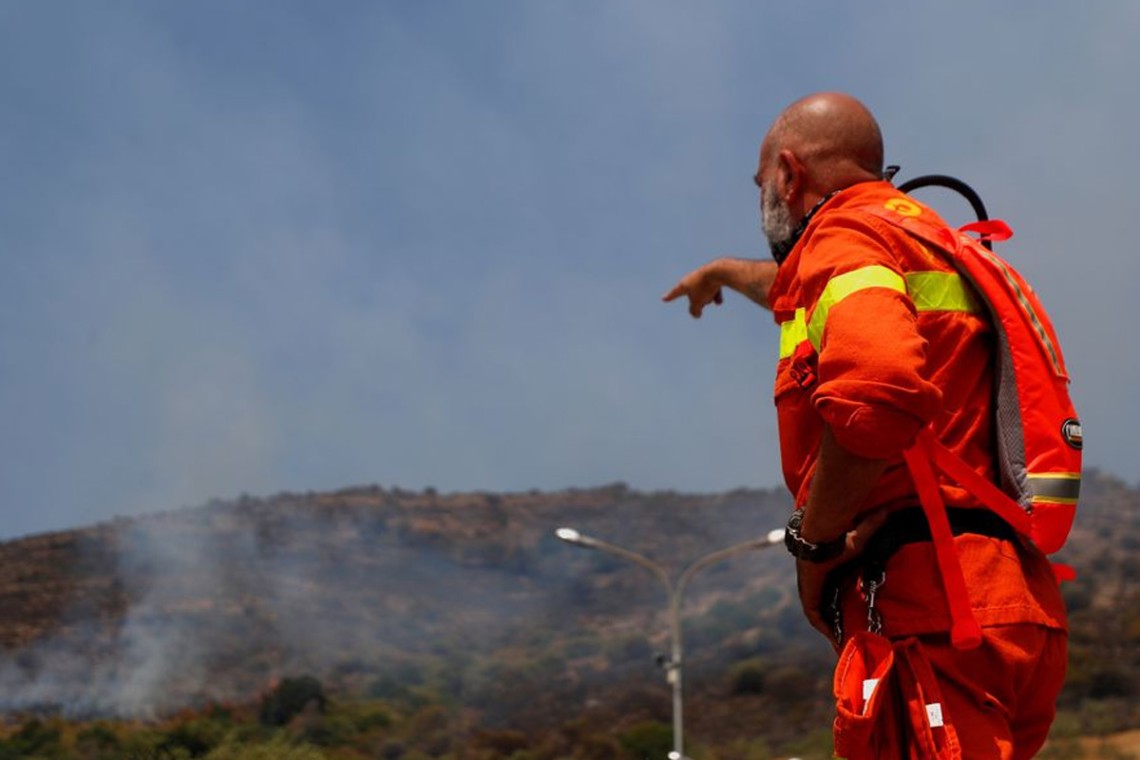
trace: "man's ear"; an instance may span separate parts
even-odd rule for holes
[[[777,160],[776,180],[778,192],[785,203],[790,206],[796,203],[804,191],[804,183],[806,179],[806,169],[792,151],[785,149],[780,151]]]

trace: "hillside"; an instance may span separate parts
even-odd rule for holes
[[[327,493],[243,499],[0,543],[0,711],[62,713],[69,717],[158,716],[188,706],[253,702],[281,677],[313,673],[336,695],[441,701],[464,709],[466,728],[539,730],[576,719],[625,727],[644,719],[669,720],[668,692],[652,655],[667,648],[664,592],[655,577],[623,560],[560,543],[552,532],[564,524],[653,558],[677,571],[702,555],[780,527],[790,503],[782,491],[737,491],[714,495],[637,492],[620,485],[558,492],[441,494],[366,487]],[[781,549],[748,553],[702,571],[690,585],[685,606],[687,728],[694,737],[768,733],[777,741],[827,729],[830,651],[799,617],[790,561]],[[1140,493],[1105,475],[1089,473],[1077,530],[1064,556],[1082,575],[1065,589],[1073,617],[1072,668],[1062,705],[1072,720],[1097,733],[1140,726],[1140,534]]]

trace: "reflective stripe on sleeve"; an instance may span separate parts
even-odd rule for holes
[[[820,349],[827,318],[831,308],[850,295],[869,288],[881,287],[908,295],[918,312],[948,312],[981,313],[977,299],[961,276],[954,272],[926,271],[908,273],[905,277],[884,266],[874,265],[838,275],[829,281],[817,303],[809,323],[806,319],[806,308],[797,309],[793,318],[780,324],[780,359],[790,357],[798,344],[807,338],[816,350]]]
[[[807,338],[806,308],[797,308],[793,318],[780,324],[780,358],[790,357],[794,352],[796,347]]]
[[[1081,477],[1080,473],[1029,473],[1028,477],[1033,503],[1077,504],[1079,496]]]
[[[829,280],[815,307],[807,327],[807,336],[816,350],[820,350],[824,329],[829,312],[835,305],[854,293],[871,288],[885,288],[906,294],[905,282],[902,276],[886,267],[873,265],[835,276]]]
[[[930,271],[906,274],[907,291],[910,295],[917,311],[945,311],[975,313],[980,311],[975,297],[964,281],[957,273]]]

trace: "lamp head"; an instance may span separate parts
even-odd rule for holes
[[[562,527],[555,531],[557,537],[562,540],[572,543],[580,543],[582,538],[580,533],[574,529],[566,527]]]

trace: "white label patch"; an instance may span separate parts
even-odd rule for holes
[[[862,696],[864,703],[870,700],[879,679],[875,679],[864,679],[862,686]]]
[[[933,728],[942,727],[944,724],[941,706],[941,703],[931,703],[926,705],[927,716],[930,727]]]

